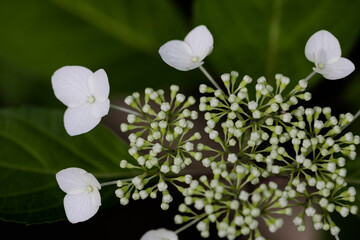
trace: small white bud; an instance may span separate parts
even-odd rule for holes
[[[282,115],[282,117],[283,121],[287,123],[291,122],[292,117],[290,113],[286,113]]]
[[[207,86],[205,84],[201,84],[199,87],[200,94],[201,93],[205,93],[207,89]]]
[[[180,103],[184,102],[185,98],[185,95],[178,93],[176,96],[176,101]]]
[[[124,99],[126,100],[124,100],[127,105],[131,105],[133,103],[134,99],[132,96],[129,96]]]
[[[210,106],[214,108],[218,107],[219,103],[219,100],[216,98],[212,98],[210,101]]]
[[[165,191],[168,187],[168,186],[164,181],[160,181],[162,182],[159,182],[158,186],[158,190],[161,192]]]
[[[283,101],[283,99],[281,95],[277,95],[274,97],[276,102],[278,103],[282,103]]]
[[[250,110],[252,110],[253,111],[257,109],[258,105],[255,101],[250,101],[248,104],[249,111]]]

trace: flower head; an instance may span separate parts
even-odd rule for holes
[[[345,58],[341,57],[341,49],[338,39],[329,32],[325,30],[321,30],[312,35],[306,44],[305,49],[305,54],[308,60],[315,63],[314,71],[323,75],[327,79],[331,80],[335,80],[343,78],[347,76],[354,71],[355,67],[353,63],[349,60]]]
[[[104,70],[100,69],[94,73],[85,67],[77,66],[66,66],[57,70],[52,77],[52,86],[56,97],[69,108],[64,113],[64,122],[65,128],[69,135],[73,136],[88,132],[98,124],[103,116],[107,115],[110,105],[108,97],[109,93],[109,85],[107,76]]]
[[[151,230],[147,232],[142,236],[140,240],[178,240],[178,236],[172,231],[162,228],[155,230]]]
[[[64,206],[66,215],[68,219],[71,223],[76,223],[85,221],[95,215],[99,208],[101,204],[101,197],[99,191],[101,188],[101,186],[97,179],[91,174],[82,169],[78,168],[68,168],[58,172],[56,175],[56,179],[60,188],[66,193],[67,193],[64,199]]]
[[[177,40],[173,40],[166,43],[159,48],[159,53],[163,60],[169,65],[177,69],[182,71],[186,71],[194,69],[202,65],[205,57],[210,54],[213,48],[213,38],[211,34],[208,29],[204,25],[200,25],[189,32],[183,41]]]

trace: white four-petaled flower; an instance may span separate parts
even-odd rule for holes
[[[178,237],[175,232],[162,228],[155,230],[151,230],[147,232],[142,236],[140,240],[178,240]]]
[[[109,94],[109,85],[107,76],[104,70],[100,69],[94,73],[85,67],[77,66],[66,66],[57,70],[52,77],[52,84],[55,95],[60,101],[68,107],[64,115],[64,122],[65,128],[69,135],[73,136],[88,132],[98,124],[103,116],[107,115],[110,107],[110,103],[108,98]]]
[[[311,36],[307,42],[305,48],[305,54],[308,60],[315,63],[314,71],[323,75],[327,79],[331,80],[335,80],[343,78],[347,76],[354,71],[355,67],[353,63],[349,60],[345,58],[341,57],[341,49],[338,39],[329,32],[325,30],[320,30]]]
[[[101,197],[99,191],[101,188],[101,186],[97,179],[91,174],[82,169],[78,168],[68,168],[58,172],[56,175],[56,179],[60,188],[66,193],[64,200],[64,206],[66,215],[68,219],[71,223],[76,223],[85,221],[95,215],[99,208],[101,204]]]
[[[186,71],[194,69],[202,65],[205,57],[210,54],[213,48],[213,38],[211,34],[208,29],[204,25],[200,25],[195,28],[190,32],[187,35],[183,41],[177,40],[173,40],[166,43],[160,47],[159,52],[162,59],[169,65],[177,69],[182,71]]]

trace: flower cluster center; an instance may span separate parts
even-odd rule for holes
[[[318,65],[319,70],[320,69],[324,69],[324,63],[320,62]]]
[[[192,62],[195,62],[193,63],[198,62],[199,58],[198,56],[194,56],[192,59]]]
[[[88,98],[88,102],[91,104],[93,104],[95,101],[96,100],[94,96],[89,96]]]
[[[93,187],[89,185],[87,188],[87,190],[89,193],[93,191]]]

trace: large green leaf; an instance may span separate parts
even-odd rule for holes
[[[144,1],[145,0],[135,1],[131,1],[119,0],[121,1],[105,0],[101,1],[95,0],[49,0],[52,2],[84,20],[84,21],[124,43],[137,49],[141,49],[145,51],[152,51],[157,50],[159,44],[168,40],[169,33],[174,32],[174,27],[177,28],[176,31],[182,33],[183,30],[180,16],[176,10],[168,0]]]
[[[320,0],[316,1],[310,0],[295,1],[291,0],[229,0],[225,1],[207,0],[195,0],[194,15],[196,24],[206,24],[214,36],[214,50],[208,60],[215,69],[220,73],[232,70],[238,70],[241,76],[247,74],[256,78],[263,75],[272,80],[275,73],[280,72],[294,80],[298,80],[307,76],[312,70],[312,63],[308,62],[304,54],[304,49],[307,39],[318,30],[325,29],[333,33],[339,40],[342,46],[343,55],[347,56],[357,39],[360,30],[358,10],[360,9],[360,1],[354,0],[345,1],[329,0]],[[312,85],[316,78],[311,81]],[[292,81],[294,85],[296,81]]]
[[[0,219],[30,223],[49,222],[64,218],[64,211],[62,205],[64,194],[59,188],[55,179],[55,174],[62,169],[69,167],[78,167],[92,173],[101,181],[105,181],[133,176],[138,173],[136,171],[120,169],[119,162],[123,159],[132,159],[127,152],[127,145],[105,127],[99,126],[89,133],[80,136],[72,137],[68,136],[63,128],[62,116],[63,112],[37,109],[33,108],[23,108],[18,110],[12,109],[0,110]]]
[[[7,105],[15,105],[23,103],[42,105],[53,105],[55,101],[48,102],[53,98],[50,82],[51,76],[56,69],[66,65],[79,65],[87,67],[94,71],[103,67],[108,74],[113,94],[118,92],[125,93],[154,85],[159,86],[169,85],[170,82],[192,83],[196,75],[192,74],[182,75],[165,64],[161,59],[158,53],[158,48],[164,43],[172,38],[185,37],[186,30],[183,18],[170,0],[159,0],[155,1],[141,0],[132,1],[124,0],[115,1],[109,0],[100,1],[96,0],[1,0],[0,5],[0,28],[3,33],[0,41],[0,103]],[[43,90],[39,95],[39,89]]]

